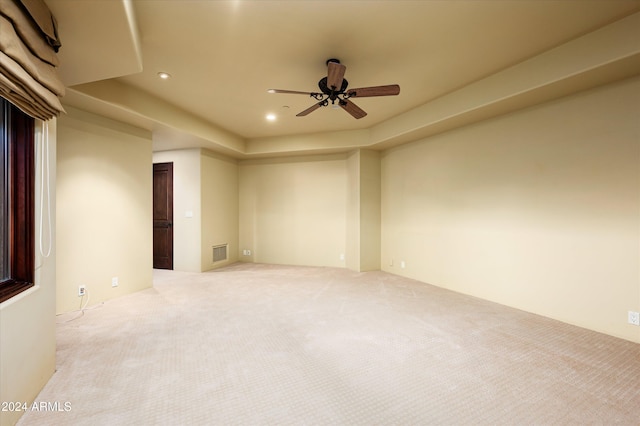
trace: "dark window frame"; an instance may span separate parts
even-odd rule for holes
[[[27,289],[34,286],[35,196],[35,154],[34,150],[35,120],[24,113],[4,99],[0,99],[2,118],[0,122],[0,135],[1,149],[5,150],[8,169],[5,187],[8,203],[8,212],[7,234],[5,252],[8,257],[8,273],[0,284],[0,302],[5,301]]]

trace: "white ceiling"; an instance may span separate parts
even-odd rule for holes
[[[547,0],[394,1],[232,0],[228,1],[152,0],[115,0],[103,1],[47,0],[57,20],[63,45],[60,53],[63,78],[70,88],[67,105],[88,109],[125,121],[130,112],[103,105],[95,94],[85,96],[99,80],[112,79],[133,89],[128,93],[150,95],[242,140],[328,132],[368,129],[495,73],[526,60],[640,10],[640,2],[635,0]],[[325,60],[337,57],[347,68],[345,76],[351,88],[399,83],[402,92],[397,96],[354,99],[369,114],[359,121],[340,109],[322,108],[305,117],[294,116],[313,104],[314,100],[302,95],[268,94],[268,88],[317,91],[317,81],[326,75]],[[165,81],[156,77],[159,71],[169,72],[173,77]],[[276,122],[265,121],[266,113],[277,114]]]

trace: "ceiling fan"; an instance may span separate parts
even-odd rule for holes
[[[343,78],[346,70],[346,66],[342,65],[338,59],[330,59],[326,61],[328,69],[327,77],[323,77],[318,83],[319,88],[321,92],[308,92],[274,89],[269,89],[268,93],[300,94],[307,95],[319,101],[309,108],[297,114],[298,117],[305,116],[319,108],[331,104],[335,105],[336,101],[340,107],[357,119],[362,118],[368,114],[349,99],[351,98],[360,97],[390,96],[399,94],[400,88],[398,84],[348,89],[348,81]]]

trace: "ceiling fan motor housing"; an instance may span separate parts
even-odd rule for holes
[[[327,86],[327,77],[324,77],[319,81],[318,86],[321,92],[329,96],[332,100],[336,100],[337,95],[344,94],[349,82],[345,79],[342,80],[341,88],[337,91],[333,90]]]

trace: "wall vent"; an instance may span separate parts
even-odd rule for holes
[[[227,260],[228,246],[228,244],[221,244],[223,245],[219,245],[213,246],[213,263],[225,260]]]

